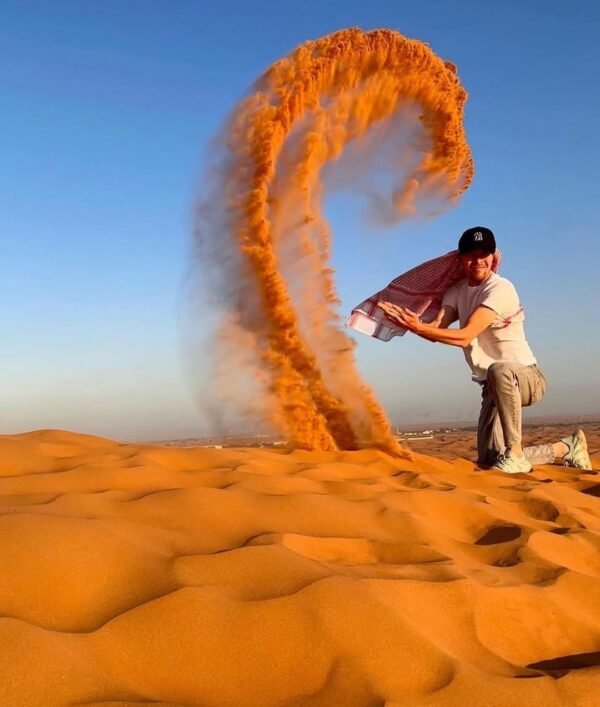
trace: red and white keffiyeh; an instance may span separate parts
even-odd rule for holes
[[[408,308],[417,314],[423,322],[428,323],[434,319],[440,309],[445,292],[454,284],[465,277],[458,251],[454,250],[419,265],[394,279],[386,288],[374,294],[354,308],[346,323],[348,327],[384,341],[389,341],[395,336],[402,336],[407,332],[406,328],[394,325],[377,305],[378,302],[389,302],[398,306]],[[501,251],[497,248],[492,263],[492,271],[497,272],[502,258]]]

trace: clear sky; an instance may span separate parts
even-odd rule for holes
[[[0,322],[0,434],[53,426],[126,439],[160,439],[201,434],[204,428],[182,360],[180,321],[183,277],[187,266],[193,208],[201,184],[204,149],[234,104],[267,66],[303,42],[346,27],[390,28],[429,43],[437,54],[456,63],[469,95],[465,126],[476,164],[475,181],[458,206],[435,219],[376,232],[348,198],[333,197],[325,204],[334,232],[334,264],[345,311],[410,267],[456,247],[457,238],[467,226],[491,226],[505,257],[501,273],[513,281],[525,306],[527,338],[550,383],[545,399],[527,415],[600,413],[599,235],[600,113],[600,8],[593,0],[538,0],[494,2],[490,0],[323,0],[283,1],[57,0],[42,2],[3,0],[0,6],[0,84]],[[481,396],[459,349],[408,336],[386,344],[357,334],[359,367],[396,423],[476,419]],[[368,239],[376,239],[379,248],[360,251]]]

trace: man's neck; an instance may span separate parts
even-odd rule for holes
[[[494,274],[492,270],[484,279],[480,281],[476,281],[472,282],[468,277],[467,279],[469,288],[470,287],[475,287],[480,285],[484,283]]]

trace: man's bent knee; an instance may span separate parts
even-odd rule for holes
[[[510,362],[493,362],[487,370],[487,381],[492,385],[504,380],[514,380],[514,368]]]

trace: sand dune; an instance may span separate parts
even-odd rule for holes
[[[600,475],[557,466],[537,467],[533,474],[511,476],[480,470],[467,458],[445,453],[445,459],[416,453],[412,463],[370,449],[346,454],[230,449],[221,450],[133,445],[59,431],[42,431],[0,438],[0,539],[3,555],[0,567],[0,704],[13,706],[96,705],[298,706],[513,705],[597,705],[600,686]],[[594,468],[600,468],[597,442],[590,439]]]

